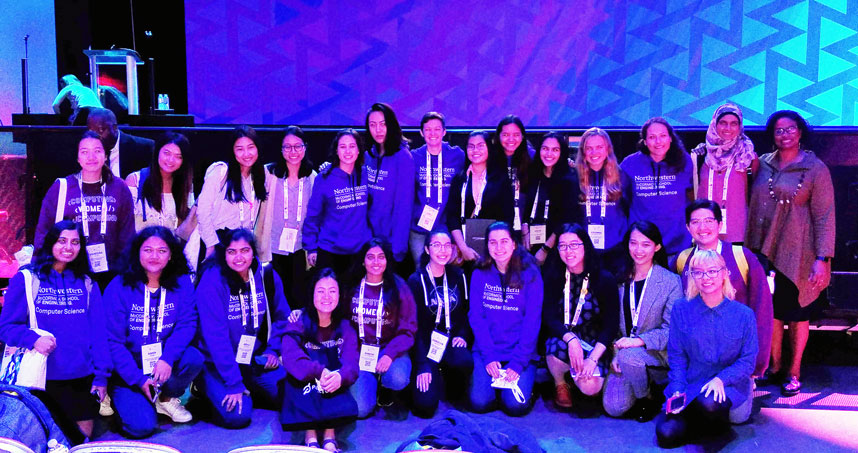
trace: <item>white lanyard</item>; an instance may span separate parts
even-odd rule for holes
[[[571,284],[570,286],[571,274],[567,268],[565,275],[564,298],[564,325],[570,330],[577,325],[585,302],[585,298],[588,292],[588,284],[589,278],[587,275],[583,281],[574,315],[570,322],[570,312]]]
[[[253,214],[253,207],[256,199],[255,194],[255,189],[253,186],[251,180],[251,190],[249,199],[246,203],[249,205],[250,215],[252,218]],[[240,223],[240,227],[244,228],[245,220],[245,213],[244,209],[245,207],[245,202],[240,201],[239,202],[239,213],[240,217],[239,219]],[[251,220],[250,228],[252,229],[253,225],[252,226],[253,221]]]
[[[436,313],[435,325],[436,329],[440,323],[441,315],[443,310],[445,318],[446,328],[448,335],[451,329],[450,309],[447,274],[445,272],[443,276],[443,290],[444,292],[443,305],[441,300],[437,293],[437,286],[436,286],[429,266],[427,265],[426,270],[438,298],[438,309]],[[421,276],[421,281],[423,288],[424,296],[424,300],[427,306],[429,305],[428,294],[423,274]]]
[[[723,207],[726,202],[727,198],[728,185],[730,176],[732,170],[732,166],[728,166],[725,175],[723,185],[721,202],[717,203]],[[714,201],[713,197],[714,177],[715,172],[711,167],[709,170],[708,186],[707,199]]]
[[[303,198],[304,182],[305,178],[299,178],[298,183],[297,221],[300,225],[302,218],[303,202]],[[284,221],[289,219],[289,208],[288,185],[288,178],[284,178],[283,183],[283,191],[284,195],[283,199],[284,207]]]
[[[474,211],[470,217],[473,218],[478,216],[481,209],[484,192],[486,185],[486,174],[487,170],[484,170],[483,174],[480,180],[481,185],[477,196],[474,197],[475,205]],[[473,172],[470,167],[467,172],[468,176],[468,179],[461,189],[461,218],[466,219],[465,210],[466,193],[469,180],[473,186],[477,182],[472,179]]]
[[[82,175],[78,173],[78,181],[81,194],[80,202],[82,229],[86,238],[89,238],[89,229],[88,212],[83,191]],[[105,190],[105,184],[101,182],[100,187],[102,194],[101,214],[100,225],[100,235],[105,236],[107,232],[107,206]]]
[[[259,327],[259,319],[258,304],[254,273],[251,272],[250,281],[250,288],[252,304],[253,325],[255,332]],[[242,326],[246,328],[247,322],[247,309],[245,300],[240,291],[239,296],[241,306],[242,322]]]
[[[144,305],[143,310],[144,314],[143,323],[143,334],[144,342],[146,337],[148,337],[150,328],[150,310],[151,294],[148,287],[144,285]],[[163,325],[166,295],[166,291],[164,287],[160,287],[160,298],[157,318],[156,333],[160,338],[160,335],[163,330]]]
[[[365,342],[364,310],[364,297],[366,282],[365,278],[361,280],[358,301],[358,319],[359,335],[361,342]],[[383,283],[378,287],[380,287],[378,303],[376,313],[376,343],[380,343],[381,339],[383,304]]]
[[[636,296],[635,295],[635,283],[633,279],[629,285],[629,292],[630,300],[629,304],[632,321],[632,335],[636,334],[641,306],[643,301],[648,282],[655,264],[652,264],[646,276],[642,290],[641,289],[640,303],[635,303]]]
[[[443,181],[442,154],[443,151],[438,153],[438,167],[437,182],[438,186],[437,193],[437,200],[439,207],[442,202]],[[431,179],[432,174],[431,169],[431,157],[427,147],[426,160],[426,201],[428,206],[431,196]]]
[[[531,223],[534,223],[539,199],[539,195],[541,184],[541,180],[537,186],[535,198],[533,204],[532,210],[530,215],[530,219]],[[549,208],[550,199],[546,198],[544,207],[543,220],[547,225]]]
[[[603,183],[600,188],[600,214],[601,218],[600,222],[604,222],[606,214],[606,188]],[[588,222],[591,223],[590,218],[592,214],[591,209],[591,201],[589,196],[588,196],[585,204],[586,208],[586,214]]]

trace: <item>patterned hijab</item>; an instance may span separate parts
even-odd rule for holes
[[[743,118],[741,110],[736,104],[727,103],[717,108],[708,127],[705,146],[706,152],[705,160],[709,167],[716,171],[721,171],[734,164],[737,169],[747,169],[757,157],[754,151],[754,146],[750,139],[744,134]],[[738,118],[740,126],[740,133],[733,140],[725,140],[718,135],[716,127],[718,120],[727,114],[732,114]]]

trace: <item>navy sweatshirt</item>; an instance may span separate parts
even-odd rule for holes
[[[302,232],[303,248],[309,253],[316,252],[320,249],[331,253],[342,254],[355,254],[371,237],[368,219],[368,209],[367,178],[366,171],[362,171],[360,181],[356,181],[356,173],[348,174],[338,168],[334,168],[316,177]]]

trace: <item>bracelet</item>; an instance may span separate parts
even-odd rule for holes
[[[831,257],[821,256],[816,256],[816,260],[818,261],[829,262],[831,261]]]
[[[550,252],[551,248],[549,247],[545,244],[544,243],[541,247],[541,249],[547,253]]]
[[[566,342],[567,345],[578,338],[574,333],[571,333],[572,337],[567,341]]]

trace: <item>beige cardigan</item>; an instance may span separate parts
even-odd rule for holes
[[[266,165],[265,168],[267,197],[260,208],[262,213],[260,220],[257,224],[254,232],[257,242],[257,252],[259,261],[264,262],[270,262],[272,259],[271,238],[273,233],[274,199],[276,186],[281,180],[271,173],[271,165]],[[308,201],[311,195],[314,182],[317,173],[313,170],[308,178],[310,190],[305,195]],[[302,218],[306,219],[306,213],[309,203],[305,201],[302,216]],[[296,244],[297,250],[301,244]],[[276,234],[280,235],[280,230]]]
[[[803,308],[816,300],[822,290],[813,288],[808,279],[816,256],[833,257],[835,242],[835,211],[833,186],[828,168],[813,152],[806,151],[802,160],[791,164],[782,170],[778,170],[777,152],[765,154],[760,159],[761,166],[752,186],[746,242],[748,247],[765,255],[777,269],[789,278],[799,289],[799,303]],[[773,178],[773,189],[778,200],[790,199],[790,203],[781,203],[772,199],[769,193],[769,178]],[[802,173],[806,173],[802,185],[794,199],[791,198],[800,180]]]

